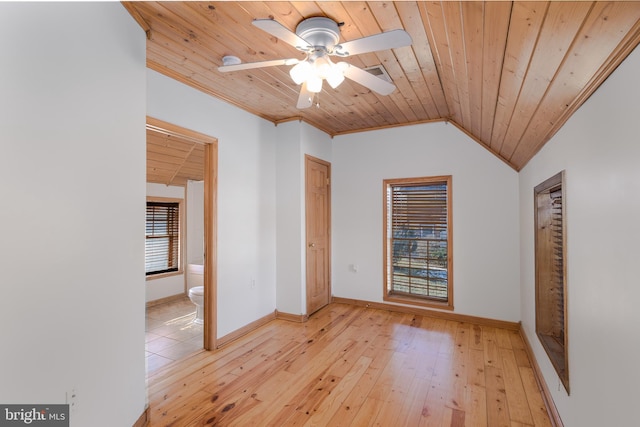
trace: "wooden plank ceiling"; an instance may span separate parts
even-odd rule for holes
[[[525,165],[635,47],[640,39],[640,2],[538,1],[528,2],[384,1],[362,2],[244,2],[124,2],[125,7],[147,32],[147,66],[152,69],[276,123],[292,120],[302,120],[332,135],[433,121],[449,121],[518,171]],[[251,25],[253,19],[273,18],[294,32],[299,21],[312,16],[325,16],[341,23],[341,42],[396,29],[404,29],[412,36],[412,46],[347,57],[346,61],[358,67],[384,66],[397,88],[391,95],[381,96],[347,79],[335,90],[325,84],[319,96],[319,106],[301,110],[296,108],[299,87],[290,79],[287,66],[221,73],[217,69],[225,55],[235,55],[245,62],[304,57],[294,48]]]
[[[204,179],[204,145],[182,136],[168,133],[162,129],[147,125],[147,182],[178,186],[186,186],[188,180],[200,181]]]

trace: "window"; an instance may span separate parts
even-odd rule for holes
[[[145,272],[147,276],[176,272],[181,271],[180,227],[181,207],[180,201],[176,199],[168,199],[164,200],[154,199],[147,200],[146,215],[145,266]]]
[[[564,172],[560,172],[534,188],[535,208],[535,254],[536,276],[536,331],[541,343],[549,357],[568,394],[569,392],[569,382],[567,316],[566,239],[564,198]]]
[[[385,277],[384,300],[453,309],[452,274],[451,181],[451,175],[427,178],[394,179],[384,180],[385,214],[384,258]]]

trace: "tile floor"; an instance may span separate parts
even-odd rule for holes
[[[203,341],[203,326],[193,323],[195,315],[195,307],[188,297],[182,299],[146,308],[146,347],[147,375],[152,374],[160,368],[172,362],[202,349]]]

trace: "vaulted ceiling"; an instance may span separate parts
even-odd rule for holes
[[[189,180],[200,181],[204,180],[204,144],[167,131],[161,127],[147,124],[147,145],[147,182],[158,183],[175,186],[185,186]]]
[[[147,67],[276,123],[301,119],[333,136],[360,131],[435,121],[448,121],[517,170],[525,165],[640,42],[640,2],[540,1],[468,1],[279,2],[231,2],[123,2],[126,8],[147,33]],[[388,96],[379,95],[348,79],[334,90],[325,84],[317,99],[318,105],[305,109],[295,108],[300,88],[290,79],[288,65],[224,73],[217,71],[225,55],[235,55],[245,62],[304,57],[297,49],[251,25],[254,19],[275,19],[293,32],[300,21],[311,16],[326,16],[340,23],[341,43],[395,29],[405,29],[413,39],[410,46],[346,57],[345,61],[362,68],[382,65],[398,89]]]

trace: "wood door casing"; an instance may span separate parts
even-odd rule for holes
[[[305,159],[305,186],[306,232],[306,303],[307,315],[311,314],[328,304],[331,297],[330,270],[330,215],[331,211],[330,198],[330,163],[307,155]]]
[[[203,281],[204,291],[204,317],[203,346],[205,350],[215,350],[217,346],[217,226],[216,217],[217,213],[218,163],[218,139],[212,136],[207,135],[147,116],[146,127],[148,136],[150,132],[159,133],[172,140],[179,140],[184,142],[198,144],[204,146],[202,163],[204,182],[204,275]],[[154,175],[154,171],[148,170],[146,176]],[[197,179],[195,175],[190,177]]]

